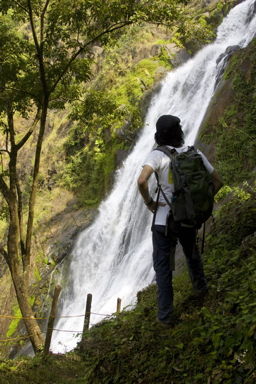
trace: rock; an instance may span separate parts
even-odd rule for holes
[[[249,13],[247,17],[247,23],[251,23],[250,22],[254,16],[256,12],[256,2],[255,2],[251,5]]]
[[[153,56],[157,56],[161,54],[161,52],[163,45],[159,44],[154,44],[156,45],[152,45],[150,52],[150,55]]]
[[[162,66],[158,67],[155,73],[155,76],[158,81],[159,81],[167,74],[168,70],[166,67],[160,67]]]
[[[86,210],[81,208],[82,209],[75,209],[74,204],[70,203],[63,212],[61,212],[50,219],[49,223],[47,223],[48,227],[52,229],[52,238],[51,245],[47,248],[46,252],[46,256],[50,264],[52,260],[58,264],[70,253],[75,242],[75,240],[79,233],[86,228],[91,224],[96,214],[95,209]]]
[[[129,152],[126,150],[118,150],[116,154],[116,163],[117,167],[121,166],[121,165],[126,158]]]
[[[101,56],[102,56],[104,49],[102,47],[98,46],[94,45],[96,46],[93,46],[91,50],[92,54],[95,59]]]
[[[203,7],[212,6],[216,5],[219,1],[220,0],[202,0],[202,2],[201,2]]]
[[[156,50],[156,47],[160,48],[160,51],[158,51],[158,55],[160,54],[162,49],[165,49],[169,57],[170,61],[171,64],[175,67],[176,67],[182,64],[188,60],[191,57],[185,48],[181,48],[177,46],[177,45],[173,43],[169,43],[169,44],[154,46]]]
[[[209,145],[206,145],[200,141],[200,132],[206,135],[211,133],[211,129],[218,124],[219,118],[224,115],[226,108],[232,104],[234,97],[234,92],[232,86],[232,80],[227,80],[222,78],[208,107],[203,120],[200,126],[199,131],[199,138],[197,138],[195,145],[204,152],[207,157],[211,163],[214,163],[215,155],[215,147],[213,144]]]
[[[184,63],[188,60],[189,60],[191,56],[190,55],[187,51],[186,49],[179,49],[175,55],[170,59],[171,63],[174,67],[177,67]]]
[[[131,120],[126,120],[123,125],[123,126],[116,130],[115,133],[117,137],[124,139],[124,138],[127,133],[127,130],[128,132],[131,125]]]
[[[219,133],[221,134],[224,132],[219,132],[219,129],[223,129],[223,125],[219,123],[225,115],[227,110],[231,107],[236,110],[240,104],[240,112],[236,114],[237,117],[236,124],[240,125],[240,129],[242,130],[245,123],[247,110],[251,106],[246,104],[241,105],[238,101],[238,97],[234,81],[238,77],[239,79],[244,81],[245,86],[249,85],[254,82],[255,62],[255,39],[246,48],[237,50],[237,46],[228,47],[227,54],[235,54],[234,60],[228,65],[227,70],[228,76],[225,78],[220,76],[220,80],[200,126],[198,137],[195,144],[201,149],[214,165],[215,159],[215,143]],[[206,138],[212,137],[211,142],[214,144],[204,145],[204,139],[208,144],[210,140]],[[253,104],[253,95],[251,95],[251,99]]]
[[[166,49],[169,55],[171,56],[179,51],[180,49],[177,45],[173,43],[170,43],[163,46],[166,48]]]
[[[218,72],[215,84],[215,88],[217,87],[225,70],[227,64],[230,58],[233,54],[235,52],[241,49],[241,47],[237,45],[233,45],[235,46],[231,46],[227,47],[226,51],[217,58],[216,63],[218,67],[219,65]]]
[[[232,46],[227,47],[226,51],[217,58],[216,62],[217,66],[224,57],[226,58],[229,58],[232,54],[233,52],[238,50],[241,49],[240,46],[236,45]]]
[[[154,95],[160,92],[162,85],[160,81],[159,80],[151,89],[144,93],[143,99],[141,100],[140,107],[141,113],[144,120],[144,116],[145,117],[152,99]]]

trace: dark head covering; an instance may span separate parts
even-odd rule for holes
[[[158,145],[169,145],[177,147],[181,146],[184,142],[184,137],[182,129],[181,130],[180,120],[178,117],[170,115],[162,115],[157,121],[156,126],[155,141],[156,141]]]

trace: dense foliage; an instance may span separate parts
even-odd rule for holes
[[[245,187],[235,190],[225,197],[226,202],[216,214],[216,219],[206,243],[207,247],[204,256],[205,269],[210,289],[209,295],[202,300],[193,296],[188,276],[184,273],[176,277],[174,284],[177,321],[172,329],[165,329],[156,323],[155,290],[154,285],[141,292],[139,304],[133,311],[124,311],[113,320],[104,321],[91,329],[86,336],[84,344],[76,351],[64,357],[50,357],[45,359],[21,360],[14,363],[4,361],[0,367],[2,383],[11,384],[18,381],[22,384],[30,377],[34,384],[40,383],[43,374],[45,383],[64,383],[109,384],[130,384],[134,383],[153,384],[157,382],[179,384],[254,384],[256,379],[255,352],[256,329],[255,325],[256,307],[255,301],[256,287],[256,264],[255,260],[256,244],[255,229],[256,197],[256,188]]]

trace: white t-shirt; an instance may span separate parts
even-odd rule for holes
[[[168,200],[171,201],[174,188],[172,179],[172,175],[169,169],[170,158],[166,154],[162,152],[157,150],[153,150],[148,156],[145,161],[143,166],[148,165],[157,173],[159,178],[159,182]],[[159,205],[157,211],[155,221],[155,225],[165,225],[167,216],[169,212],[170,208],[167,204],[163,196],[160,191],[159,202],[165,203],[165,206]],[[214,171],[213,167],[205,156],[201,151],[197,150],[197,151],[202,157],[203,162],[206,168],[210,174]],[[184,152],[188,150],[187,146],[176,148],[174,149],[179,153]],[[169,150],[175,147],[168,146]]]

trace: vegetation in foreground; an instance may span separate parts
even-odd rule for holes
[[[256,220],[256,209],[255,188],[246,184],[241,187],[232,189],[220,196],[225,202],[216,214],[215,220],[207,239],[204,257],[205,267],[210,289],[208,296],[200,300],[193,297],[189,280],[186,271],[175,278],[177,321],[173,329],[165,329],[156,323],[155,286],[150,286],[140,294],[140,301],[133,311],[124,311],[117,317],[99,324],[91,329],[86,336],[84,344],[75,351],[64,356],[49,356],[45,358],[38,356],[33,359],[22,359],[14,361],[4,361],[0,364],[1,384],[46,383],[127,384],[137,383],[146,384],[164,383],[197,384],[240,384],[253,384],[256,380],[255,351],[256,327],[255,323],[256,311],[255,295],[256,291],[256,238],[255,234]]]
[[[3,159],[1,181],[6,183],[7,187],[16,185],[18,193],[17,201],[12,201],[20,214],[14,216],[15,221],[19,216],[20,232],[24,233],[20,256],[14,263],[19,266],[18,279],[27,297],[19,299],[27,303],[25,310],[30,312],[30,305],[34,313],[41,311],[48,285],[50,271],[69,251],[75,234],[87,225],[94,213],[94,209],[109,190],[113,181],[114,170],[133,145],[154,84],[162,77],[165,71],[172,68],[171,62],[175,53],[167,50],[169,45],[176,49],[185,49],[191,53],[214,37],[213,30],[227,11],[225,0],[219,0],[218,4],[209,5],[191,4],[182,17],[175,17],[175,27],[149,27],[148,18],[141,18],[145,23],[127,28],[126,33],[115,34],[101,42],[97,39],[96,46],[89,47],[88,55],[79,56],[67,72],[69,60],[76,49],[82,49],[78,40],[69,46],[70,36],[63,24],[68,23],[71,32],[77,27],[81,38],[80,22],[83,18],[78,10],[82,3],[71,10],[68,6],[73,2],[65,1],[65,8],[59,3],[39,2],[21,1],[17,2],[1,1],[2,38],[0,43],[3,53],[4,70],[2,80],[4,92],[1,97],[1,134],[3,148],[11,136],[12,172],[8,172],[8,157],[6,147],[1,153]],[[6,287],[1,299],[2,310],[7,314],[17,312],[16,299],[11,290],[8,272],[8,264],[4,261],[8,255],[6,243],[9,223],[8,203],[0,196],[0,263],[2,267],[0,285]],[[47,121],[41,118],[41,134],[38,138],[36,164],[33,163],[33,154],[36,147],[37,117],[32,124],[32,115],[40,116],[40,106],[44,102],[44,116],[48,116]],[[4,322],[1,330],[4,335],[17,335],[20,331],[19,322]],[[41,345],[40,331],[31,316],[26,316],[26,322],[33,328],[29,334],[35,334],[35,347]],[[55,48],[58,33],[65,38],[57,51],[50,48],[52,43]],[[119,9],[113,1],[114,11],[123,18],[125,8]],[[37,50],[38,54],[33,56],[36,35],[39,30]],[[28,15],[33,25],[34,35],[25,21]],[[99,15],[103,12],[103,24],[106,17],[106,10],[99,7]],[[156,8],[144,11],[160,12],[159,0]],[[177,1],[163,1],[163,5],[177,4]],[[166,17],[171,21],[166,12],[162,12],[162,16],[157,21]],[[1,349],[1,356],[8,354],[8,349]],[[90,2],[86,5],[93,8],[97,2]],[[93,22],[96,32],[99,33],[99,25]],[[191,46],[193,39],[197,41],[196,48]],[[10,195],[3,182],[6,197]],[[44,69],[45,75],[39,76],[39,71]],[[9,119],[4,118],[7,107]],[[34,197],[37,193],[37,201],[34,205]],[[37,66],[38,58],[42,65]],[[6,10],[10,7],[16,11]],[[28,280],[25,269],[30,276]],[[30,13],[26,7],[31,7]],[[82,23],[83,31],[86,26]],[[44,143],[41,151],[42,139]]]

